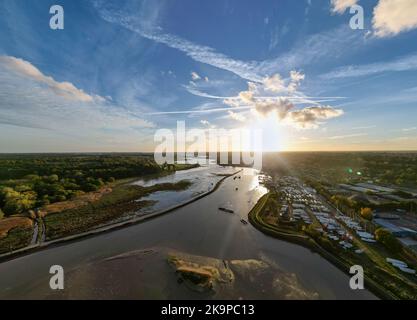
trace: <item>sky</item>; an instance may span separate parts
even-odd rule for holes
[[[152,152],[155,148],[154,134],[162,129],[175,130],[178,121],[184,121],[187,129],[262,130],[263,151],[417,150],[417,1],[413,0],[180,0],[113,0],[0,0],[0,153],[30,152]],[[64,30],[50,29],[50,7],[57,4],[64,8]],[[350,28],[351,7],[358,5],[364,10],[364,29]]]

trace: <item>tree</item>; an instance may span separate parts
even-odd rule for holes
[[[96,191],[100,188],[96,185],[91,183],[88,183],[83,186],[83,191],[89,192]]]
[[[25,192],[30,191],[32,190],[30,186],[26,185],[19,185],[15,187],[15,190],[18,192]]]
[[[31,174],[26,176],[25,175],[24,179],[29,180],[33,182],[37,181],[41,179],[38,175],[34,174]]]
[[[58,182],[59,180],[59,179],[58,175],[54,174],[53,174],[48,177],[47,178],[48,182],[55,183],[53,182]]]
[[[37,197],[36,193],[32,191],[21,193],[16,191],[11,188],[3,188],[4,205],[3,210],[6,215],[10,215],[23,213],[23,212],[33,208],[35,205]]]
[[[4,214],[2,210],[0,208],[0,220],[4,218]]]
[[[366,208],[361,208],[360,213],[361,217],[369,221],[372,221],[373,217],[373,210],[371,208],[365,207]]]
[[[380,228],[375,231],[375,236],[377,241],[384,245],[388,250],[394,253],[399,253],[402,249],[402,245],[398,240],[392,233],[385,229],[381,228]]]

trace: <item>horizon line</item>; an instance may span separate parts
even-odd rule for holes
[[[155,151],[60,151],[56,152],[52,151],[44,152],[0,152],[0,156],[3,155],[39,155],[56,154],[60,155],[71,154],[153,154]],[[403,153],[407,152],[412,153],[417,153],[417,149],[403,150],[278,150],[274,151],[272,150],[262,151],[263,154],[268,153]],[[248,152],[253,153],[257,151],[240,150],[242,151],[214,151],[217,153],[221,153],[225,152],[229,153],[238,152]],[[177,151],[176,153],[183,153],[186,151]],[[212,153],[210,150],[205,153]]]

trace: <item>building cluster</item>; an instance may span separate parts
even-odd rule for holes
[[[398,194],[396,189],[377,185],[369,182],[367,183],[345,184],[341,184],[338,186],[340,190],[344,190],[348,193],[355,193],[359,194],[366,195],[367,199],[372,202],[381,204],[381,203],[393,201],[404,201],[409,200],[402,197]],[[409,195],[413,197],[417,197],[417,192],[413,191],[408,191]]]
[[[403,198],[400,193],[396,189],[384,186],[380,186],[370,182],[365,183],[349,184],[340,184],[337,189],[331,191],[338,194],[342,194],[354,200],[357,200],[374,205],[380,205],[392,203],[394,201],[398,202],[415,200],[417,197],[417,191],[413,190],[402,190],[402,192],[408,194],[410,198]],[[403,245],[408,247],[413,250],[417,251],[417,219],[415,215],[407,215],[405,210],[400,209],[396,209],[385,212],[376,212],[374,221],[374,224],[391,232]],[[365,241],[370,241],[365,237],[360,237]]]
[[[357,232],[363,232],[364,237],[371,241],[375,241],[372,235],[366,234],[359,224],[349,217],[339,214],[332,214],[331,210],[317,194],[315,190],[302,184],[297,178],[287,176],[280,179],[277,186],[282,193],[283,197],[287,204],[282,207],[280,212],[281,216],[288,215],[290,219],[297,221],[302,221],[308,225],[312,225],[313,221],[317,221],[317,225],[316,230],[339,244],[343,249],[351,249],[354,247],[352,243],[353,237],[344,225]]]
[[[397,223],[401,224],[402,219],[398,216],[390,215],[390,218],[378,218],[378,214],[377,217],[373,220],[375,224],[389,231],[405,246],[417,251],[417,231],[403,226],[395,224]]]
[[[409,266],[404,262],[403,261],[390,258],[386,258],[386,261],[403,272],[414,275],[416,274],[416,270],[409,268]]]
[[[298,178],[290,176],[285,176],[278,179],[271,178],[266,181],[267,187],[281,193],[281,198],[284,203],[280,208],[279,215],[290,221],[302,222],[306,225],[314,227],[320,233],[336,243],[342,248],[346,250],[352,250],[359,255],[364,251],[357,248],[353,245],[354,235],[362,241],[370,244],[377,243],[374,235],[370,233],[353,217],[345,215],[337,209],[332,207],[317,193],[315,189],[309,187],[302,183]],[[389,230],[405,244],[417,244],[413,239],[417,234],[414,230],[404,227],[399,227],[387,221],[389,219],[393,220],[399,218],[399,215],[383,213],[376,216],[375,223]],[[407,266],[403,261],[395,261],[394,266],[406,273],[414,273],[415,271]],[[387,192],[390,191],[381,186],[380,192]],[[365,188],[364,185],[357,188]]]

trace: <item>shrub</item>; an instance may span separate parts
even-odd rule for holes
[[[369,221],[372,221],[373,217],[373,212],[371,208],[370,208],[364,207],[366,208],[361,208],[360,213],[361,217]]]
[[[375,236],[377,241],[384,245],[388,250],[394,253],[399,253],[402,249],[402,245],[399,241],[392,233],[385,229],[381,228],[380,228],[375,231]]]
[[[306,227],[305,226],[304,231],[305,233],[314,239],[318,240],[321,236],[320,232],[317,230],[316,229],[313,225],[310,225]]]

